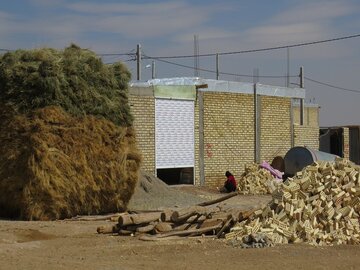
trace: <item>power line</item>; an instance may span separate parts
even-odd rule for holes
[[[352,35],[340,37],[329,39],[316,41],[300,43],[296,44],[279,46],[264,48],[258,49],[254,49],[237,51],[225,52],[214,53],[200,54],[196,56],[198,57],[203,57],[216,56],[216,54],[221,55],[229,55],[238,54],[251,53],[258,52],[275,50],[287,48],[291,48],[305,46],[318,44],[325,43],[342,40],[355,38],[360,37],[360,34],[354,34],[356,35]],[[179,58],[190,58],[195,57],[195,55],[179,55],[175,56],[146,56],[150,59],[157,59],[162,58],[160,59]]]
[[[185,65],[173,62],[166,60],[160,59],[156,59],[157,61],[162,62],[173,65],[181,67],[188,68],[193,70],[196,69],[192,66]],[[226,75],[244,77],[251,77],[251,78],[255,75],[241,74],[232,73],[224,72],[219,72],[219,74]],[[257,77],[268,78],[284,78],[288,76],[280,75],[281,76],[273,75],[260,75]],[[212,73],[216,73],[216,71],[202,68],[196,68],[201,71]],[[289,77],[299,77],[297,76],[293,75]],[[148,56],[144,55],[144,58]]]
[[[320,84],[321,85],[326,86],[337,89],[341,90],[346,91],[357,93],[360,93],[360,90],[357,90],[346,88],[341,87],[330,84],[329,83],[321,82],[317,80],[312,79],[308,77],[304,77],[305,79],[314,83]]]
[[[134,53],[103,53],[99,54],[96,55],[100,56],[132,56],[136,54]]]

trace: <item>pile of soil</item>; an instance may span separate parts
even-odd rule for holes
[[[160,210],[166,208],[180,207],[185,206],[194,205],[208,200],[212,198],[208,196],[201,196],[187,192],[182,191],[180,186],[170,186],[165,183],[160,179],[151,174],[141,170],[140,178],[136,186],[135,191],[128,205],[128,210]],[[217,194],[218,196],[221,194]]]

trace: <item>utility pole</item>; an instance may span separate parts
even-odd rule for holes
[[[153,59],[152,64],[152,79],[155,79],[156,75],[154,74],[156,74],[155,67],[155,62]]]
[[[286,87],[290,87],[290,54],[289,47],[287,47],[287,70],[286,83]]]
[[[253,71],[253,83],[255,84],[259,82],[259,68],[254,68]]]
[[[137,57],[137,80],[140,81],[141,79],[141,45],[139,44],[137,44],[136,59]]]
[[[300,125],[304,125],[304,100],[302,97],[300,100]],[[300,88],[304,88],[304,68],[302,65],[300,68],[300,76],[299,74],[300,80]]]
[[[216,80],[219,80],[219,55],[217,52],[216,57]]]
[[[199,69],[199,48],[198,39],[198,35],[194,35],[194,75],[195,77],[199,77],[200,74]]]

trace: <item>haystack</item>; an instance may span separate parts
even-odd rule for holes
[[[138,179],[141,157],[137,148],[127,96],[127,85],[130,75],[126,68],[121,64],[109,66],[103,64],[94,53],[72,46],[62,51],[47,49],[7,53],[0,58],[0,216],[32,220],[60,219],[76,215],[99,214],[125,210],[133,193]]]

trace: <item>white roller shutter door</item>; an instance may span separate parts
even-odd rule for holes
[[[167,168],[175,168],[194,167],[194,101],[184,100],[156,99],[155,102],[155,114],[156,136],[156,169]]]

